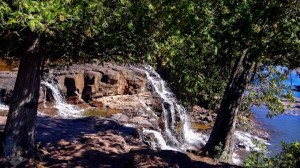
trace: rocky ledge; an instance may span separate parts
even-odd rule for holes
[[[160,167],[197,167],[196,159],[190,160],[186,154],[172,151],[152,151],[146,144],[153,139],[152,134],[145,138],[141,133],[144,128],[159,130],[164,129],[164,124],[162,120],[162,99],[154,92],[154,88],[150,84],[144,71],[133,67],[127,67],[108,64],[101,65],[93,64],[88,64],[84,65],[76,65],[48,70],[46,77],[43,81],[57,84],[63,96],[70,104],[74,104],[82,108],[87,109],[81,116],[104,116],[111,119],[105,119],[97,117],[91,117],[76,119],[68,119],[56,118],[58,109],[55,105],[55,100],[53,94],[53,90],[43,84],[40,90],[39,107],[40,115],[38,119],[37,134],[37,139],[40,144],[42,155],[46,158],[41,164],[52,167],[73,167],[87,165],[99,167],[105,167],[106,164],[115,167],[121,163],[123,164],[118,167],[147,167],[147,165],[160,165]],[[193,123],[199,124],[208,126],[204,129],[210,128],[217,114],[198,106],[194,106],[191,115]],[[9,103],[14,81],[16,76],[16,72],[1,72],[0,75],[1,80],[0,84],[1,98],[5,103]],[[5,117],[0,117],[2,123],[5,124]],[[209,167],[216,165],[211,160]],[[208,166],[202,162],[198,162],[202,166]],[[119,159],[120,162],[114,162],[113,159]],[[45,113],[52,117],[44,116]],[[99,161],[99,157],[105,159]]]
[[[120,124],[114,120],[100,117],[88,117],[76,119],[65,119],[43,116],[39,116],[37,120],[36,139],[38,143],[39,159],[21,160],[17,162],[10,162],[0,159],[0,166],[5,167],[13,167],[19,165],[16,167],[41,167],[62,168],[77,167],[75,168],[92,167],[137,168],[164,167],[192,168],[213,167],[239,167],[234,165],[219,164],[215,163],[212,159],[200,157],[192,154],[187,154],[176,151],[162,150],[153,151],[141,141],[141,137],[135,128]]]

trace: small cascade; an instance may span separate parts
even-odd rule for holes
[[[9,106],[5,105],[1,102],[0,103],[0,111],[8,111],[9,110]]]
[[[83,111],[79,109],[79,108],[74,105],[68,104],[67,103],[61,93],[59,89],[59,87],[56,83],[52,81],[51,83],[44,81],[40,83],[45,86],[51,90],[52,92],[53,97],[55,101],[55,108],[57,108],[59,116],[65,118],[80,117],[81,112]]]
[[[152,86],[154,90],[159,96],[162,100],[162,107],[163,111],[162,114],[164,122],[164,127],[161,134],[159,131],[145,129],[142,133],[147,134],[152,133],[156,138],[158,144],[154,146],[159,146],[163,149],[183,150],[184,151],[189,149],[193,149],[201,147],[207,140],[208,136],[195,132],[191,129],[188,115],[184,107],[178,104],[174,94],[168,90],[165,82],[161,78],[159,74],[150,66],[146,66],[143,71],[146,73],[148,79]]]
[[[2,101],[0,97],[0,111],[8,111],[9,110],[9,106],[5,105]]]
[[[146,74],[148,79],[152,86],[155,93],[157,93],[162,100],[162,107],[163,111],[162,113],[164,124],[164,128],[160,128],[163,130],[154,130],[144,129],[142,133],[146,136],[150,134],[155,137],[155,140],[151,139],[152,140],[149,145],[151,145],[153,149],[173,150],[182,151],[192,150],[196,150],[200,148],[206,143],[208,139],[208,135],[197,133],[191,129],[189,117],[184,107],[177,103],[176,99],[174,94],[168,90],[165,82],[161,79],[160,75],[149,66],[145,66],[143,70]],[[235,131],[235,141],[239,143],[244,146],[246,151],[261,150],[255,146],[254,141],[258,141],[267,144],[265,145],[270,145],[267,141],[263,139],[245,132]],[[235,163],[239,165],[243,163],[244,158],[240,158],[240,155],[234,152],[233,159]]]

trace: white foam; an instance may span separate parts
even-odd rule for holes
[[[141,71],[145,72],[148,80],[151,84],[154,89],[154,91],[158,94],[162,101],[162,110],[163,110],[162,114],[164,122],[164,128],[163,133],[165,136],[166,140],[162,141],[163,140],[157,140],[158,143],[165,143],[167,140],[169,145],[167,148],[170,148],[178,150],[185,151],[190,149],[194,149],[204,145],[207,140],[207,136],[203,134],[194,132],[190,125],[190,120],[184,107],[178,104],[176,99],[173,93],[169,91],[167,86],[165,82],[155,70],[150,66],[145,66],[145,70],[139,69]],[[157,130],[154,134],[156,138],[163,138],[162,133],[158,134]],[[166,146],[166,144],[158,144],[161,146]],[[180,130],[177,129],[179,125]],[[149,133],[146,130],[145,133]],[[167,108],[164,104],[166,104]],[[179,121],[177,120],[179,117]]]
[[[245,147],[246,152],[249,153],[252,151],[260,151],[263,150],[259,148],[255,143],[255,141],[262,143],[266,145],[272,145],[265,140],[249,133],[240,131],[235,131],[235,133],[234,134],[236,139],[240,142],[242,142]],[[243,163],[243,158],[240,157],[235,151],[233,154],[233,163],[237,165],[242,165]]]
[[[1,111],[5,111],[9,110],[9,106],[8,106],[2,103],[4,102],[1,101],[1,97],[0,100],[0,109]]]
[[[5,111],[9,110],[9,106],[5,105],[0,102],[0,109],[1,111]]]
[[[69,104],[67,104],[59,89],[58,85],[54,82],[51,83],[43,81],[41,84],[44,85],[51,90],[55,101],[55,108],[59,109],[58,110],[58,115],[61,117],[65,118],[80,117],[83,110],[79,109],[77,106]]]
[[[170,146],[166,144],[166,142],[163,137],[161,133],[157,131],[153,130],[145,129],[143,129],[143,135],[146,136],[150,134],[153,134],[158,142],[153,144],[152,147],[156,149],[167,150],[172,150],[176,151],[179,149]]]

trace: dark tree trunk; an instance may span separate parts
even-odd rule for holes
[[[44,45],[39,35],[30,31],[27,34],[26,45],[25,50],[21,52],[19,69],[17,77],[9,110],[7,121],[4,132],[3,146],[3,150],[5,157],[12,159],[13,158],[17,158],[21,156],[30,156],[36,152],[35,141],[35,126],[37,115],[37,110],[40,84],[42,72],[42,64],[44,53]]]
[[[253,65],[253,58],[247,54],[247,50],[245,50],[240,58],[236,60],[232,73],[221,103],[220,109],[215,122],[212,132],[208,141],[202,149],[202,151],[211,156],[218,157],[219,161],[226,162],[232,162],[232,160],[235,125],[237,117],[237,113],[242,99],[243,94],[246,88],[251,70]],[[219,149],[215,148],[219,146]]]

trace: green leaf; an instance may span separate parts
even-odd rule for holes
[[[9,25],[11,25],[17,22],[14,18],[9,18],[8,22],[6,23]]]
[[[35,30],[36,26],[35,22],[32,20],[31,19],[28,23],[29,28],[33,31]]]

